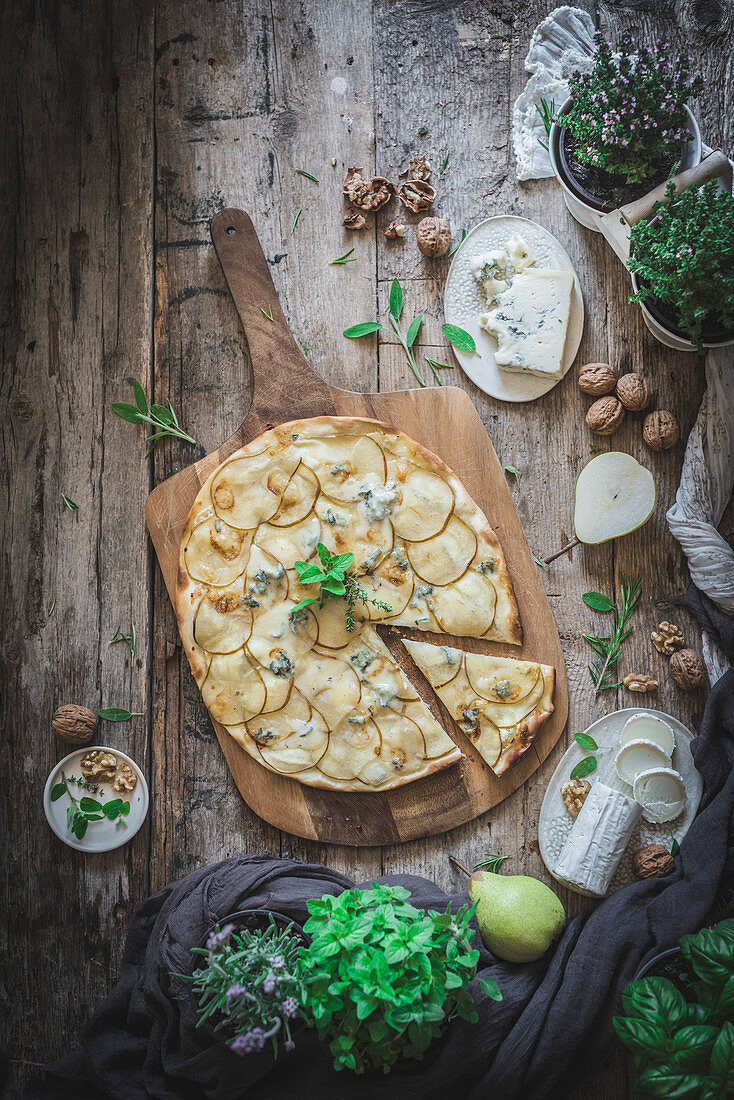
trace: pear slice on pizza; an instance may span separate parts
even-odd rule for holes
[[[452,647],[402,639],[406,649],[462,731],[470,740],[496,775],[501,776],[530,749],[543,723],[553,714],[554,668],[537,663],[462,651]]]

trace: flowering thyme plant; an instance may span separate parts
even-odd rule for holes
[[[289,928],[280,931],[271,915],[269,928],[236,932],[233,924],[227,924],[211,933],[205,947],[192,949],[204,958],[205,964],[192,975],[176,975],[192,982],[199,1008],[199,1025],[210,1019],[216,1031],[222,1031],[231,1050],[240,1055],[261,1051],[269,1041],[277,1058],[279,1038],[287,1051],[294,1048],[291,1027],[305,1000],[305,988],[299,972],[298,953],[301,941]]]
[[[320,1038],[328,1041],[336,1070],[349,1069],[361,1074],[368,1067],[387,1073],[400,1056],[420,1060],[445,1023],[457,1015],[472,1023],[478,1019],[471,991],[467,988],[475,973],[480,952],[469,947],[474,933],[468,925],[475,908],[463,905],[456,914],[420,911],[410,904],[408,889],[374,884],[370,890],[355,889],[307,903],[311,915],[304,928],[312,937],[310,945],[301,950],[301,963],[308,990],[309,1026],[316,1026]],[[479,984],[486,995],[496,1000],[503,999],[494,981],[486,978]]]
[[[621,177],[629,184],[647,180],[669,160],[677,167],[682,143],[692,137],[687,128],[684,107],[688,98],[700,93],[703,83],[701,76],[691,77],[689,59],[671,59],[669,43],[659,43],[652,49],[636,45],[628,32],[614,48],[598,32],[595,38],[596,50],[592,67],[588,72],[574,72],[569,81],[572,103],[570,111],[556,119],[559,125],[567,128],[576,138],[575,154],[580,161]]]
[[[728,329],[734,327],[734,197],[718,189],[716,182],[712,180],[699,189],[690,188],[677,194],[673,182],[668,183],[666,203],[656,203],[651,218],[637,223],[631,228],[631,254],[627,265],[643,284],[630,301],[637,302],[652,298],[671,306],[678,318],[680,326],[700,348],[703,325],[714,323]]]

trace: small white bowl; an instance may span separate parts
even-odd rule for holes
[[[44,811],[49,824],[56,836],[71,848],[88,852],[105,852],[121,847],[134,837],[144,822],[149,806],[149,793],[146,779],[137,764],[121,750],[104,746],[84,746],[71,753],[55,765],[46,782],[43,798]],[[69,785],[77,801],[86,796],[105,802],[118,797],[130,802],[130,812],[119,824],[106,819],[96,822],[91,822],[82,840],[78,840],[67,827],[67,809],[70,803],[66,794],[53,803],[50,796],[52,787],[61,780],[61,773],[81,775],[80,761],[85,754],[94,750],[103,750],[111,753],[121,762],[128,763],[137,776],[137,783],[132,792],[121,795],[113,791],[109,782],[98,784],[98,791],[94,794],[74,784]]]

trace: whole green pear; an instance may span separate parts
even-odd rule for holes
[[[469,892],[472,900],[478,903],[476,915],[483,942],[492,953],[505,960],[516,963],[531,962],[541,957],[564,927],[566,916],[562,903],[549,887],[537,879],[522,875],[501,875],[491,871],[479,870],[470,875]]]

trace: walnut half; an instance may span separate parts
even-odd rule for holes
[[[665,620],[659,624],[658,630],[651,633],[651,639],[658,652],[667,656],[671,656],[676,650],[680,649],[684,646],[685,642],[683,634],[677,626]]]
[[[92,778],[104,782],[112,780],[117,772],[118,766],[117,758],[111,753],[100,749],[90,751],[83,756],[80,763],[82,774],[87,778]]]
[[[565,805],[569,813],[572,817],[577,818],[580,811],[591,788],[590,782],[577,778],[566,781],[561,787],[561,794]]]
[[[119,793],[129,793],[134,789],[137,783],[137,776],[129,764],[122,762],[118,769],[117,774],[112,782],[112,790]]]
[[[658,689],[658,682],[649,675],[643,674],[629,674],[622,681],[624,687],[629,691],[641,693],[653,692]]]

